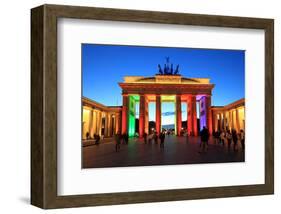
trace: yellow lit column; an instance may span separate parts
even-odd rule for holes
[[[97,125],[96,121],[97,123],[96,118],[96,112],[94,109],[92,115],[93,115],[92,120],[92,126],[90,134],[92,138],[96,132],[96,123]]]
[[[239,110],[240,109],[236,108],[236,131],[239,131],[240,130],[240,126],[239,115]]]
[[[120,118],[119,113],[116,113],[115,116],[115,129],[114,133],[116,134],[119,130],[119,121],[120,120],[119,116]]]
[[[230,110],[228,111],[229,115],[229,127],[231,131],[233,128],[232,122],[233,120],[232,112]]]
[[[93,112],[92,108],[89,112],[89,126],[88,131],[90,135],[90,138],[93,137],[92,134],[93,120]]]
[[[97,114],[97,134],[101,136],[101,116],[102,112],[100,111],[98,111]]]
[[[108,119],[107,131],[108,129],[107,134],[108,135],[106,136],[111,137],[111,122],[112,124],[111,116],[112,118],[111,113],[108,113],[107,117]]]
[[[223,129],[226,130],[226,114],[224,110],[223,113]]]

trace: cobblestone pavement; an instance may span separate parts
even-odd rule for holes
[[[215,144],[212,139],[210,140],[207,152],[203,153],[199,153],[200,149],[200,137],[189,137],[187,141],[187,137],[166,136],[164,149],[160,148],[160,144],[155,144],[153,141],[149,144],[145,144],[142,140],[136,139],[130,139],[128,145],[121,144],[121,148],[117,153],[115,150],[115,146],[114,142],[101,143],[100,145],[88,145],[83,147],[83,168],[112,167],[139,166],[163,165],[180,164],[216,163],[231,162],[244,162],[244,151],[241,150],[240,142],[238,142],[238,151],[233,151],[233,143],[229,150],[226,145],[224,146]]]

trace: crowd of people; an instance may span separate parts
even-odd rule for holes
[[[153,144],[158,144],[160,140],[160,144],[159,144],[161,149],[164,149],[165,136],[166,134],[164,130],[159,134],[155,131],[148,135],[149,134],[145,133],[143,135],[143,140],[145,144],[150,144],[153,142],[155,143]],[[115,142],[115,151],[117,152],[120,150],[121,146],[121,144],[128,144],[129,140],[129,137],[127,133],[122,134],[119,132],[118,131],[114,138]]]
[[[215,144],[223,146],[227,146],[228,150],[231,150],[232,147],[234,152],[238,151],[238,142],[240,142],[242,150],[246,149],[245,148],[245,135],[243,129],[238,132],[234,129],[228,129],[215,131],[212,134],[213,139]],[[143,135],[143,140],[144,144],[153,144],[151,143],[157,144],[159,143],[161,149],[164,149],[165,137],[167,135],[169,136],[171,133],[168,131],[163,129],[159,134],[155,130],[149,134],[145,133]],[[199,153],[203,153],[207,152],[210,139],[210,134],[208,128],[204,126],[200,133],[200,146]],[[123,133],[117,132],[114,137],[115,145],[115,151],[118,152],[122,144],[128,145],[129,141],[129,137],[128,133]],[[101,138],[98,134],[94,134],[93,138],[96,145],[99,145]],[[186,137],[188,143],[189,136],[187,132],[181,135]],[[86,136],[88,140],[89,138],[88,132]]]
[[[232,147],[234,152],[238,151],[238,142],[240,142],[242,150],[246,149],[245,148],[245,135],[243,130],[241,129],[239,133],[234,129],[227,129],[222,131],[218,130],[213,132],[212,134],[214,138],[214,143],[217,144],[224,146],[227,145],[228,150],[232,149],[230,148]],[[200,147],[201,148],[200,152],[206,152],[209,140],[210,135],[208,130],[206,127],[202,127],[204,128],[200,131],[201,142]]]

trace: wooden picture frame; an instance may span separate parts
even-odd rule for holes
[[[31,10],[31,204],[45,209],[58,208],[121,204],[168,201],[195,199],[213,198],[274,194],[274,75],[273,71],[274,55],[274,21],[270,19],[236,17],[159,12],[129,10],[101,8],[68,6],[50,5],[43,5]],[[57,18],[69,18],[136,22],[170,24],[204,26],[259,29],[265,30],[265,125],[265,184],[219,187],[215,187],[184,189],[114,193],[61,196],[57,196],[57,86]]]

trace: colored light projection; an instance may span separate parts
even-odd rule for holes
[[[135,136],[136,119],[136,103],[139,102],[140,98],[138,95],[130,95],[129,98],[129,108],[128,115],[129,113],[128,122],[128,133],[129,137],[131,137]]]

